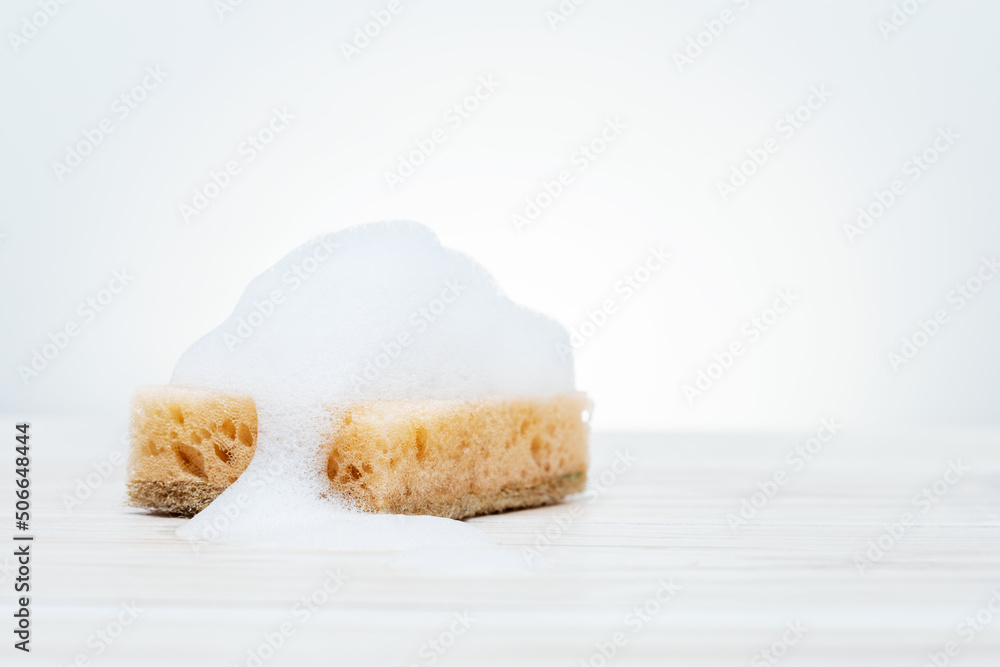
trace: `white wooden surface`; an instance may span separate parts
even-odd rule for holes
[[[38,417],[32,420],[34,498],[33,651],[28,657],[4,645],[0,664],[70,665],[81,654],[95,665],[247,665],[248,651],[289,620],[295,632],[264,665],[430,665],[421,647],[447,630],[455,613],[468,612],[475,622],[434,665],[580,665],[619,630],[629,639],[609,664],[750,665],[759,651],[781,639],[787,622],[799,622],[808,630],[777,664],[919,666],[949,641],[957,641],[961,652],[950,665],[1000,665],[1000,616],[968,643],[955,633],[959,622],[986,606],[992,590],[1000,590],[1000,434],[997,430],[863,436],[846,429],[789,481],[749,524],[734,534],[725,520],[763,479],[784,468],[784,454],[811,434],[751,435],[594,435],[592,478],[606,470],[618,451],[627,451],[638,460],[592,503],[579,498],[580,514],[529,567],[519,552],[570,510],[569,504],[472,520],[508,548],[519,567],[459,567],[461,559],[426,566],[388,554],[316,552],[213,545],[197,553],[173,532],[183,520],[145,515],[122,506],[124,471],[121,466],[79,507],[67,512],[61,498],[119,443],[119,428],[96,422],[81,424]],[[919,517],[877,565],[860,575],[852,560],[906,511]],[[314,592],[330,569],[340,568],[348,581],[309,621],[300,624],[291,612],[297,600]],[[671,578],[682,590],[637,633],[625,615],[651,597],[661,579]],[[912,504],[913,496],[944,473],[952,459],[970,469],[926,514]],[[99,657],[89,637],[115,620],[122,604],[134,601],[144,611]],[[4,624],[11,624],[12,584],[8,571],[1,571]],[[0,499],[12,506],[11,471],[2,473]],[[3,423],[13,439],[13,417]]]

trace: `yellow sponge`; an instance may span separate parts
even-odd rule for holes
[[[583,417],[589,403],[583,394],[575,393],[548,398],[396,401],[381,401],[330,407],[331,427],[324,451],[328,453],[326,470],[332,494],[350,499],[363,510],[408,514],[430,514],[455,518],[552,503],[571,493],[582,491],[586,480],[588,427]],[[129,495],[131,504],[174,514],[193,515],[205,507],[246,469],[254,453],[257,431],[256,409],[250,397],[169,385],[139,389],[133,400]]]

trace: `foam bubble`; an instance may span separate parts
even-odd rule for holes
[[[485,534],[467,524],[437,517],[377,515],[359,512],[329,493],[322,447],[337,426],[336,406],[361,401],[551,396],[574,391],[573,361],[557,350],[570,350],[567,332],[559,324],[509,301],[483,267],[465,255],[442,247],[433,232],[413,222],[380,222],[332,233],[300,246],[251,282],[228,320],[185,351],[174,371],[171,383],[250,394],[258,407],[258,437],[255,457],[241,478],[177,533],[190,538],[327,548],[373,550],[454,546],[480,546],[489,542]]]

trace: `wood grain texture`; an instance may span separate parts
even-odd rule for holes
[[[811,434],[595,435],[592,445],[591,488],[608,480],[607,489],[555,506],[470,520],[506,547],[506,567],[461,556],[303,551],[212,545],[196,550],[173,534],[183,519],[149,516],[123,506],[124,471],[121,465],[80,505],[68,511],[63,500],[108,452],[122,447],[116,427],[41,419],[32,420],[34,505],[33,652],[27,657],[5,645],[0,664],[70,665],[81,654],[95,665],[247,665],[248,651],[289,621],[294,632],[264,665],[429,665],[426,643],[448,631],[456,613],[469,615],[473,624],[434,665],[579,665],[620,630],[627,639],[609,665],[749,665],[760,650],[781,639],[788,621],[808,630],[777,665],[924,665],[928,654],[955,640],[960,652],[951,665],[1000,665],[1000,614],[967,644],[955,628],[1000,590],[1000,432],[995,430],[863,436],[844,429],[797,472],[785,456]],[[780,469],[789,479],[748,524],[733,532],[726,518]],[[853,560],[907,511],[917,519],[878,562],[860,574]],[[306,622],[298,622],[292,608],[337,569],[347,580]],[[99,657],[89,636],[115,620],[123,604],[134,601],[143,611]],[[636,632],[627,615],[654,595],[661,580],[672,580],[681,590]],[[969,468],[926,513],[913,497],[945,474],[951,460]],[[0,560],[5,619],[12,618],[10,558]],[[613,462],[627,453],[636,460],[612,479]],[[0,498],[12,498],[11,471],[0,482]],[[545,546],[529,564],[524,547]],[[13,418],[3,422],[13,438]]]

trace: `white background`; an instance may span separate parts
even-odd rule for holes
[[[0,399],[4,412],[124,414],[135,386],[166,382],[180,352],[228,315],[248,281],[294,247],[318,234],[378,219],[409,218],[431,226],[446,243],[479,259],[514,299],[576,328],[645,257],[650,245],[664,246],[674,257],[577,352],[578,384],[596,400],[595,425],[603,430],[809,428],[828,415],[858,425],[982,424],[1000,422],[1000,280],[992,280],[959,312],[946,300],[950,290],[976,273],[982,259],[999,253],[1000,4],[983,1],[928,2],[887,38],[877,27],[894,12],[889,0],[712,2],[590,0],[553,29],[545,15],[558,0],[478,2],[410,1],[351,63],[339,48],[387,2],[246,1],[220,19],[210,0],[156,3],[93,0],[68,3],[15,52],[9,37],[39,10],[37,1],[15,0],[0,9],[0,91],[0,265],[2,328]],[[779,288],[793,291],[799,301],[691,406],[680,390],[741,334],[742,324],[769,305]],[[510,217],[616,116],[627,130],[529,227],[518,234]],[[394,193],[383,175],[443,121],[443,113],[474,91],[480,76],[492,76],[501,86]],[[296,117],[201,214],[186,223],[178,211],[282,105]],[[83,321],[76,308],[125,267],[135,280],[26,386],[17,372],[66,323]],[[53,167],[153,66],[169,76],[60,183]],[[895,178],[904,178],[906,193],[852,246],[842,227]],[[910,362],[894,373],[886,356],[939,308],[947,308],[952,318]],[[725,203],[716,184],[769,137],[779,138],[780,150]],[[961,137],[916,183],[905,179],[902,165],[949,125]],[[823,84],[834,96],[788,140],[774,125]],[[735,19],[681,72],[672,57],[726,8]]]

